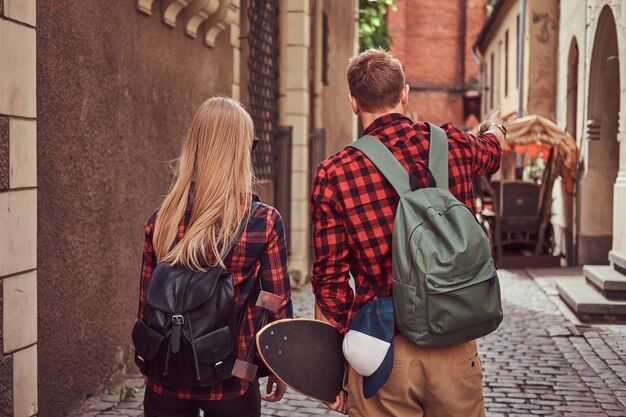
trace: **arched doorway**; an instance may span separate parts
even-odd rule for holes
[[[613,222],[613,192],[619,165],[619,143],[617,139],[620,96],[619,60],[616,28],[613,14],[609,6],[605,6],[598,21],[593,46],[590,69],[588,100],[587,130],[584,153],[584,174],[581,180],[580,206],[579,263],[591,263],[604,264],[608,263],[608,253],[612,246]]]

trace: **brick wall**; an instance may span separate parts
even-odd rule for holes
[[[396,10],[389,13],[388,20],[392,45],[391,52],[403,62],[407,81],[412,86],[408,112],[422,120],[428,120],[439,123],[450,121],[460,126],[465,124],[463,104],[463,96],[466,90],[473,87],[478,77],[478,67],[472,57],[472,47],[486,19],[485,8],[486,0],[396,0]]]

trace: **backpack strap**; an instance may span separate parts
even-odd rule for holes
[[[430,129],[430,141],[428,162],[428,166],[436,181],[437,187],[446,190],[449,188],[448,168],[448,138],[446,132],[438,126],[430,123],[427,123]]]
[[[409,174],[388,148],[373,136],[368,135],[362,137],[348,146],[358,149],[369,159],[391,184],[401,197],[411,191],[409,179]]]

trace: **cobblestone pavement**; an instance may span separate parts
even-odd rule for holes
[[[626,326],[582,326],[565,308],[548,285],[538,285],[524,272],[500,271],[505,318],[499,330],[478,342],[484,368],[484,388],[487,417],[506,417],[537,415],[594,417],[599,416],[626,416]],[[280,403],[263,403],[263,416],[284,416],[303,417],[315,415],[338,415],[317,402],[307,399],[289,390]],[[142,380],[132,379],[125,385],[140,387],[134,399],[116,404],[116,396],[105,396],[81,417],[105,417],[141,416]],[[293,293],[295,316],[310,318],[313,314],[310,286]]]

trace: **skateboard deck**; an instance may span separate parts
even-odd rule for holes
[[[333,403],[342,388],[345,369],[345,361],[342,351],[342,335],[330,324],[312,319],[285,319],[270,323],[258,332],[256,338],[257,348],[261,358],[272,373],[295,391],[301,394],[314,399]]]

